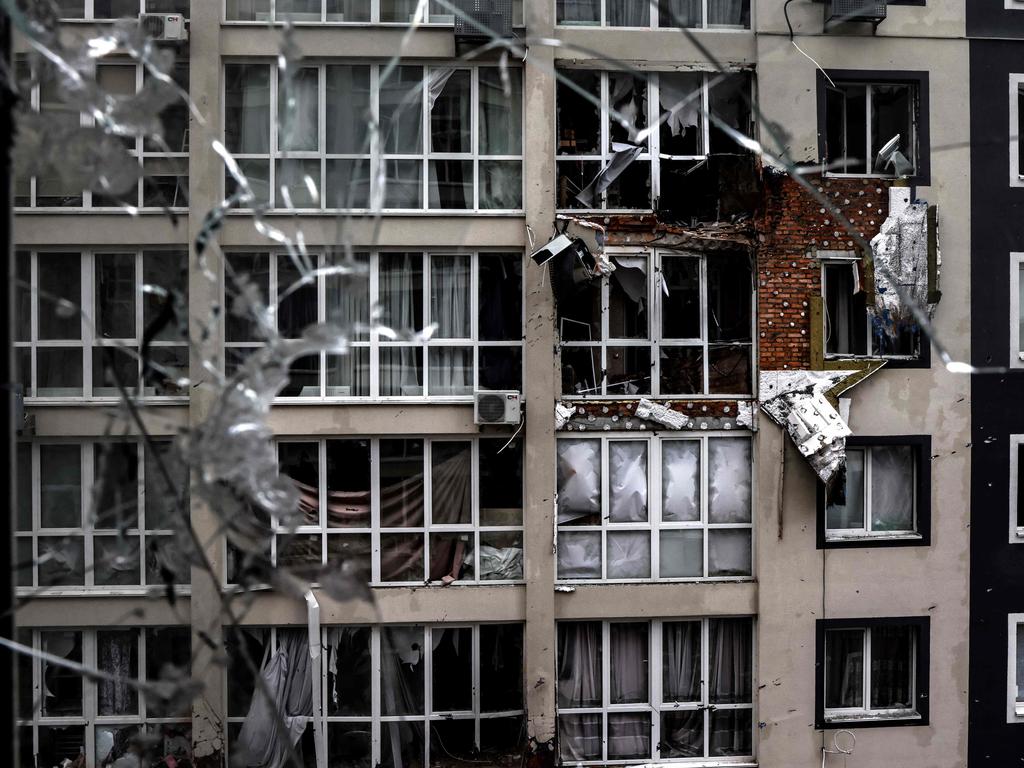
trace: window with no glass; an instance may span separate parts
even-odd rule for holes
[[[649,580],[750,577],[752,573],[751,442],[747,437],[708,436],[689,439],[563,438],[558,441],[557,577],[561,580]]]
[[[309,637],[306,628],[234,628],[226,634],[228,664],[226,672],[229,748],[232,763],[254,749],[285,755],[288,745],[282,743],[242,653],[260,665],[262,678],[292,692],[284,706],[286,716],[312,714],[313,708],[311,686],[300,681],[318,674],[325,718],[326,752],[329,766],[400,768],[454,763],[504,765],[513,754],[517,761],[525,738],[523,687],[523,628],[521,624],[448,624],[431,626],[401,625],[378,627],[342,625],[323,628],[321,640],[323,652],[317,665],[309,662]],[[316,731],[312,723],[299,719],[302,728],[295,746],[303,765],[316,766]]]
[[[521,390],[523,333],[522,254],[490,252],[358,252],[351,254],[311,254],[305,264],[287,254],[229,253],[226,258],[225,291],[229,309],[225,322],[226,369],[233,374],[250,354],[261,349],[269,332],[287,339],[298,339],[309,326],[319,322],[349,345],[344,355],[321,351],[293,361],[282,397],[325,398],[382,397],[405,398],[443,397],[468,399],[476,390]],[[381,317],[371,325],[371,307],[380,307]],[[418,335],[421,330],[433,327],[433,333]],[[276,306],[276,311],[268,314],[266,306]],[[312,280],[305,277],[319,269]]]
[[[930,532],[930,436],[907,436],[887,438],[856,436],[847,440],[845,476],[836,480],[830,488],[823,489],[824,525],[824,544],[850,542],[858,545],[883,542],[927,544]]]
[[[609,253],[617,268],[610,275],[559,293],[558,318],[561,346],[563,395],[575,396],[699,395],[704,394],[750,395],[752,388],[752,321],[754,297],[750,256],[739,251],[705,254],[660,249],[652,253],[647,251]]]
[[[928,722],[928,650],[929,620],[926,616],[905,618],[818,620],[818,727],[841,727],[846,724],[876,721],[891,724],[924,725]]]
[[[557,695],[559,752],[562,764],[607,764],[678,760],[699,765],[710,759],[718,765],[752,755],[752,703],[753,623],[750,617],[691,620],[558,622]]]
[[[225,144],[235,155],[255,198],[239,205],[292,209],[517,211],[522,209],[522,69],[508,67],[399,66],[390,70],[385,65],[340,63],[300,67],[290,79],[267,63],[228,63],[225,68]],[[236,192],[236,180],[226,174],[228,194]],[[369,130],[375,115],[379,121],[379,132]]]
[[[927,161],[927,73],[898,78],[854,71],[830,72],[831,83],[819,72],[819,144],[822,158],[828,174],[889,177],[922,177],[926,175]]]

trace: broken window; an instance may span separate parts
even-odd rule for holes
[[[131,156],[139,160],[141,174],[135,188],[114,198],[91,190],[72,189],[58,177],[18,178],[17,183],[16,206],[28,208],[65,209],[70,208],[118,209],[126,206],[151,210],[170,209],[182,210],[188,207],[188,185],[189,117],[187,104],[176,99],[159,113],[164,142],[132,137],[120,138]],[[19,61],[19,80],[25,85],[22,91],[28,107],[69,127],[95,125],[92,117],[75,113],[61,98],[57,77],[48,65],[33,73],[26,60]],[[152,77],[142,65],[130,61],[107,57],[96,65],[96,82],[111,98],[123,100],[135,96]],[[176,60],[168,72],[176,84],[187,93],[189,89],[189,61]],[[101,0],[95,0],[97,15],[100,11]],[[133,0],[136,9],[141,0]],[[137,9],[128,15],[138,16]],[[104,14],[94,18],[110,18]]]
[[[826,86],[824,111],[825,161],[828,173],[836,175],[911,176],[916,174],[919,158],[918,136],[919,104],[918,84],[909,83],[849,82],[838,80]]]
[[[118,252],[81,252],[19,251],[16,257],[17,278],[26,284],[18,290],[15,353],[25,395],[36,398],[118,398],[122,387],[132,393],[142,384],[141,396],[155,398],[187,395],[182,381],[188,374],[187,319],[187,256],[186,252],[149,250]],[[154,292],[142,293],[145,285],[154,286]],[[143,350],[147,329],[150,336]]]
[[[225,142],[249,180],[258,203],[280,208],[343,210],[441,210],[516,211],[522,209],[522,69],[506,68],[508,91],[500,68],[486,66],[455,68],[402,65],[388,72],[383,65],[331,64],[301,67],[287,85],[271,64],[231,63],[225,66]],[[371,115],[380,115],[380,136],[370,136]],[[227,190],[232,192],[236,182],[226,174]]]
[[[233,297],[243,297],[245,284],[256,286],[260,300],[270,306],[280,301],[276,316],[277,331],[283,336],[296,339],[313,323],[337,325],[340,333],[351,334],[347,354],[317,353],[293,361],[289,380],[280,397],[325,398],[374,397],[471,397],[474,391],[492,389],[521,390],[523,321],[522,256],[514,253],[357,252],[353,259],[364,275],[321,274],[299,288],[302,276],[289,254],[227,253],[226,304],[232,306]],[[244,304],[226,316],[225,353],[229,375],[263,340],[248,292]],[[394,338],[371,328],[371,305],[380,305],[382,323],[405,337]],[[332,254],[312,255],[314,267],[345,265],[344,257]],[[411,335],[435,323],[437,328],[428,338],[410,339]]]
[[[523,695],[523,630],[521,624],[442,625],[430,626],[401,625],[384,627],[330,626],[323,629],[320,666],[310,666],[306,628],[233,628],[227,632],[227,648],[244,649],[275,690],[304,692],[305,702],[298,695],[287,698],[283,705],[297,714],[313,707],[303,680],[311,674],[321,674],[329,765],[386,766],[393,768],[439,764],[451,761],[493,761],[518,752],[525,738]],[[254,739],[261,723],[274,730],[244,660],[230,652],[227,674],[229,753],[234,758],[259,746],[261,756],[280,750],[280,737]],[[298,744],[305,765],[314,765],[313,729],[307,724]],[[279,657],[292,663],[276,663]]]
[[[824,299],[823,320],[824,324],[825,354],[840,357],[863,356],[877,356],[911,358],[919,357],[922,343],[920,330],[916,326],[900,327],[894,340],[880,325],[877,329],[872,317],[874,302],[870,301],[864,287],[864,268],[859,258],[822,260],[822,291]]]
[[[16,538],[19,565],[18,586],[42,588],[60,586],[108,587],[175,584],[188,584],[191,566],[174,538],[188,521],[187,470],[167,440],[153,440],[152,450],[138,441],[18,443],[17,470],[21,480]],[[174,487],[169,490],[163,468],[168,472]],[[186,493],[180,507],[175,493]],[[155,456],[160,453],[163,469]]]
[[[663,620],[647,622],[558,622],[557,671],[558,740],[561,761],[565,764],[599,764],[693,758],[737,758],[752,755],[752,671],[753,651],[752,620],[748,618],[724,618],[684,621]]]
[[[920,462],[927,460],[918,446],[892,443],[881,445],[870,445],[858,440],[847,444],[845,478],[826,491],[826,539],[835,540],[869,537],[920,537],[918,495]]]
[[[608,581],[746,577],[752,575],[751,444],[748,438],[720,437],[673,439],[616,437],[612,438],[563,438],[558,441],[557,556],[557,578],[564,581],[604,580]],[[661,477],[661,488],[653,484],[656,477]]]
[[[819,623],[819,631],[823,631],[824,665],[822,698],[825,723],[839,723],[883,719],[919,721],[928,714],[921,707],[927,696],[927,679],[926,662],[922,671],[922,659],[926,659],[927,619],[879,619],[860,622],[856,620],[823,621]]]
[[[750,28],[750,0],[671,0],[666,4],[653,3],[646,0],[557,0],[557,24],[569,26],[650,27],[677,28]]]
[[[280,471],[291,479],[299,493],[299,507],[293,519],[277,520],[273,554],[278,563],[313,581],[334,571],[378,584],[464,583],[517,581],[523,578],[522,448],[519,440],[508,444],[508,438],[452,439],[369,438],[279,442]]]
[[[575,293],[559,296],[558,310],[562,363],[562,393],[571,396],[699,395],[706,394],[750,395],[752,388],[752,323],[753,293],[750,257],[742,253],[717,253],[704,255],[660,249],[654,252],[609,252],[616,269],[609,276],[581,284]]]
[[[84,687],[82,674],[38,658],[24,657],[19,680],[23,696],[18,718],[22,750],[37,757],[23,765],[55,766],[72,763],[107,768],[133,760],[148,764],[181,764],[192,759],[191,734],[191,701],[183,698],[184,707],[166,709],[157,695],[142,695],[129,683],[104,678]],[[187,679],[190,672],[190,629],[186,627],[162,627],[158,628],[81,631],[23,629],[20,640],[33,648],[107,675],[119,676],[142,684]]]
[[[648,73],[646,79],[623,73],[566,69],[558,71],[557,102],[557,206],[561,209],[597,209],[620,210],[685,207],[684,189],[695,184],[691,174],[702,170],[711,154],[746,153],[708,117],[709,113],[746,136],[753,130],[749,104],[751,83],[748,73],[737,73],[723,77],[697,72]],[[639,133],[659,119],[660,127],[642,139]]]

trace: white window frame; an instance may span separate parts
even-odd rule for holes
[[[918,510],[919,504],[918,493],[919,453],[914,445],[907,444],[902,446],[888,445],[864,445],[846,446],[847,455],[852,451],[861,451],[864,455],[863,495],[864,503],[864,526],[860,528],[839,529],[827,527],[827,494],[826,498],[825,533],[827,541],[846,541],[862,539],[918,539],[922,537],[919,531]],[[872,509],[871,491],[873,459],[874,448],[905,447],[910,448],[913,461],[912,485],[913,503],[913,529],[897,531],[876,531],[872,529]]]
[[[370,646],[371,666],[371,715],[328,715],[327,653],[320,653],[320,665],[323,720],[325,724],[324,734],[329,739],[330,724],[363,723],[371,730],[371,765],[381,765],[384,724],[394,722],[420,723],[424,726],[424,766],[429,765],[431,729],[429,723],[456,720],[472,720],[475,725],[476,744],[480,744],[480,725],[483,720],[525,716],[525,709],[485,712],[481,711],[481,689],[480,630],[482,626],[497,624],[525,628],[521,622],[488,622],[480,623],[461,622],[449,624],[342,625],[347,628],[371,630]],[[472,710],[455,713],[435,714],[433,710],[433,684],[432,651],[423,652],[422,662],[424,669],[424,713],[412,715],[384,715],[382,688],[383,654],[385,649],[383,631],[389,629],[419,629],[423,634],[422,649],[433,649],[432,631],[468,628],[472,630]],[[279,629],[289,629],[305,632],[305,627],[287,627],[239,626],[238,629],[269,631],[266,641],[272,652],[277,648]],[[232,715],[225,718],[227,726],[239,726],[245,722],[245,716]],[[224,666],[225,703],[230,694],[227,665]],[[322,647],[327,648],[329,628],[322,629]]]
[[[608,15],[607,10],[608,4],[615,0],[601,0],[600,7],[600,20],[596,22],[589,22],[583,21],[577,22],[557,21],[557,0],[555,10],[556,26],[572,28],[579,27],[600,27],[614,29],[663,29],[670,30],[677,29],[669,15],[666,26],[660,27],[660,5],[656,3],[650,3],[650,25],[640,27],[614,26],[607,23]],[[700,24],[687,29],[726,32],[747,32],[754,28],[754,7],[757,3],[751,2],[748,11],[750,22],[748,26],[719,24],[712,24],[708,22],[710,0],[702,0]]]
[[[183,268],[188,265],[186,249],[121,248],[63,249],[62,248],[17,249],[16,254],[26,253],[30,255],[31,308],[30,313],[30,339],[14,341],[15,350],[29,349],[31,356],[31,388],[24,395],[31,404],[86,402],[104,404],[121,401],[120,395],[94,395],[93,368],[93,351],[107,347],[128,350],[124,354],[140,354],[146,327],[144,321],[145,294],[143,290],[145,257],[158,258],[163,254],[180,257]],[[80,253],[80,295],[76,305],[81,317],[80,339],[58,340],[39,340],[39,318],[42,313],[55,311],[54,307],[39,295],[39,258],[47,253]],[[97,336],[95,324],[99,317],[95,285],[96,255],[131,254],[135,256],[135,335],[132,339],[106,340]],[[82,392],[77,394],[37,396],[37,350],[44,348],[79,349],[82,354]],[[162,395],[148,394],[152,387],[146,384],[139,393],[139,386],[143,384],[141,361],[137,359],[139,373],[135,381],[125,383],[125,389],[152,403],[178,403],[187,401],[189,395]],[[149,343],[150,348],[188,349],[188,340],[165,340],[153,338]]]
[[[751,439],[751,518],[750,523],[712,523],[709,516],[710,460],[710,440],[718,438],[733,438],[750,439],[750,432],[704,432],[698,436],[686,437],[652,436],[641,433],[618,432],[611,436],[591,433],[559,435],[558,440],[601,440],[601,525],[562,525],[555,523],[556,550],[560,533],[601,532],[601,576],[596,579],[558,577],[556,564],[556,582],[568,584],[672,582],[725,581],[752,581],[756,572],[756,547],[752,507],[755,499],[754,446]],[[608,443],[615,442],[643,442],[647,444],[648,518],[647,522],[610,522],[611,499]],[[700,519],[695,521],[662,521],[663,483],[663,445],[674,441],[700,442]],[[703,564],[701,577],[660,577],[660,532],[677,530],[702,530]],[[650,578],[612,579],[607,577],[608,556],[607,541],[609,532],[650,532]],[[731,576],[709,575],[709,533],[718,530],[749,530],[751,537],[751,574]]]
[[[838,627],[825,629],[825,656],[821,661],[824,669],[828,658],[828,633],[859,631],[863,633],[862,657],[862,670],[863,678],[862,687],[863,707],[841,708],[829,708],[824,704],[827,693],[827,668],[824,673],[825,688],[822,692],[822,703],[825,721],[829,723],[839,723],[886,719],[910,720],[921,717],[916,706],[904,709],[871,708],[871,638],[874,625],[861,627]],[[916,703],[918,694],[917,668],[920,638],[920,633],[914,625],[900,625],[911,629],[912,643],[912,652],[909,666],[911,699]]]
[[[921,85],[915,82],[874,82],[869,79],[862,80],[841,80],[836,83],[834,90],[843,91],[843,86],[865,86],[865,97],[866,101],[865,114],[866,125],[865,130],[866,149],[869,155],[866,159],[866,167],[873,168],[874,158],[871,149],[873,143],[872,128],[872,96],[874,86],[904,86],[910,89],[913,94],[911,123],[913,130],[908,142],[908,147],[912,147],[914,157],[908,158],[914,166],[913,176],[919,175],[922,158],[918,156],[923,150],[918,144],[920,113],[920,91]],[[825,163],[822,170],[825,176],[831,178],[865,178],[890,179],[897,178],[894,174],[869,172],[865,173],[854,173],[830,170]],[[844,147],[843,158],[848,156],[848,149]],[[822,134],[825,130],[825,126],[821,126]],[[831,90],[831,85],[825,88]],[[846,119],[844,114],[844,125]]]
[[[430,151],[430,115],[428,95],[428,79],[430,70],[453,68],[451,62],[428,62],[405,65],[419,67],[422,71],[419,86],[422,92],[421,111],[421,147],[418,153],[394,154],[384,152],[380,135],[374,131],[364,153],[328,153],[326,147],[327,80],[325,71],[332,66],[368,67],[370,74],[370,110],[377,120],[380,114],[380,72],[388,65],[362,60],[337,60],[302,65],[299,69],[316,68],[318,75],[318,148],[314,150],[284,150],[278,148],[278,107],[280,84],[280,73],[276,63],[265,58],[230,59],[224,62],[221,95],[221,124],[225,126],[227,103],[227,68],[233,65],[263,66],[269,69],[269,151],[265,153],[233,153],[236,159],[268,162],[268,186],[271,210],[304,212],[343,211],[353,213],[419,213],[445,216],[475,214],[498,215],[522,215],[525,203],[525,182],[521,188],[521,207],[511,209],[483,208],[479,206],[481,185],[480,165],[482,161],[520,162],[521,178],[525,152],[515,155],[484,155],[479,152],[479,91],[479,73],[482,68],[497,69],[496,65],[458,63],[454,69],[468,71],[471,76],[471,151],[466,153],[440,153]],[[327,164],[329,160],[348,160],[365,164],[371,180],[370,205],[379,197],[382,208],[329,208],[326,201]],[[443,160],[471,162],[474,170],[472,205],[466,208],[430,207],[430,162]],[[276,165],[285,160],[315,160],[319,162],[319,206],[286,208],[276,182]],[[420,162],[420,191],[422,204],[416,208],[383,208],[384,199],[378,180],[380,164],[396,160]],[[523,145],[526,141],[525,110],[519,93],[523,123],[520,134]]]
[[[660,160],[704,160],[710,153],[710,85],[720,74],[695,70],[685,74],[703,75],[699,105],[701,122],[699,139],[702,151],[694,155],[662,155],[660,151],[660,129],[651,130],[646,140],[646,150],[639,155],[634,162],[646,162],[650,164],[651,193],[650,204],[644,208],[605,208],[605,199],[598,199],[600,204],[592,208],[557,208],[559,212],[572,213],[599,212],[610,213],[630,213],[653,210],[654,201],[661,198],[660,169]],[[557,178],[557,163],[562,162],[569,163],[583,161],[595,162],[601,170],[609,163],[612,157],[609,76],[615,74],[630,75],[628,72],[589,69],[585,67],[559,67],[555,74],[557,78],[563,72],[575,70],[591,71],[600,75],[600,154],[559,154],[558,149],[558,125],[554,125],[556,153],[555,157]],[[647,97],[646,126],[654,126],[660,118],[659,72],[646,72],[647,84]]]
[[[1008,359],[1010,368],[1024,369],[1024,340],[1020,336],[1020,325],[1021,313],[1024,309],[1020,306],[1019,295],[1020,286],[1024,278],[1024,252],[1010,252],[1010,273],[1009,278],[1010,293],[1009,297],[1010,311],[1010,346]],[[1024,186],[1024,178],[1022,178],[1022,186]]]
[[[430,14],[430,4],[428,4],[423,15],[414,20],[404,21],[380,21],[380,0],[363,0],[370,5],[370,18],[366,20],[341,20],[328,18],[326,0],[321,0],[320,19],[308,19],[288,18],[288,13],[282,13],[282,18],[277,18],[277,0],[268,0],[269,10],[266,18],[252,20],[232,19],[227,16],[227,0],[221,0],[222,10],[222,20],[225,25],[260,25],[264,26],[268,23],[284,24],[289,21],[296,26],[326,24],[340,26],[363,26],[372,25],[405,27],[411,25],[422,26],[451,27],[454,23],[454,13]],[[513,0],[513,26],[523,26],[523,13],[522,0]]]
[[[1020,161],[1021,145],[1024,140],[1024,136],[1019,136],[1020,114],[1019,98],[1024,92],[1024,74],[1016,73],[1010,73],[1009,78],[1009,181],[1010,187],[1024,187],[1024,177],[1020,170]],[[1007,8],[1024,9],[1024,2],[1017,2],[1013,5],[1009,4],[1015,0],[1007,0]]]
[[[473,401],[473,395],[431,395],[429,384],[429,353],[431,348],[472,348],[473,392],[480,390],[480,352],[490,348],[519,350],[521,378],[524,349],[523,332],[514,333],[512,339],[495,341],[481,340],[479,324],[481,262],[499,254],[518,254],[517,250],[465,252],[457,248],[446,249],[389,251],[385,250],[355,251],[369,254],[368,296],[370,308],[379,305],[379,282],[381,261],[389,252],[421,254],[423,267],[422,320],[419,328],[394,330],[420,330],[430,326],[430,260],[431,256],[466,255],[470,257],[470,338],[446,340],[435,336],[409,341],[386,339],[377,327],[371,327],[365,339],[351,341],[352,349],[369,349],[369,395],[336,395],[328,393],[327,376],[327,352],[320,351],[319,394],[278,397],[280,403],[332,401],[385,402],[420,401],[462,403]],[[409,395],[380,395],[381,349],[412,348],[421,350],[422,393]],[[278,259],[287,257],[286,252],[272,251],[244,251],[248,254],[268,255],[270,264],[269,295],[263,298],[269,307],[277,306],[281,288],[278,283]],[[317,323],[327,323],[326,281],[331,277],[322,273],[315,278],[318,297]],[[261,341],[224,341],[225,356],[229,350],[259,349],[266,345]],[[521,328],[525,328],[525,280],[520,276]],[[232,297],[236,292],[229,275],[225,280],[225,306],[230,306]],[[322,253],[310,253],[309,257],[317,268],[326,268],[328,257]],[[229,259],[232,251],[225,254]]]
[[[1019,699],[1017,695],[1017,631],[1019,626],[1024,625],[1024,613],[1009,613],[1007,622],[1008,632],[1007,701],[1007,723],[1019,723],[1024,722],[1024,699]]]
[[[84,747],[87,766],[96,766],[96,728],[103,726],[140,726],[178,725],[192,732],[192,722],[187,718],[160,717],[148,715],[146,697],[140,690],[137,696],[138,713],[123,715],[98,715],[98,683],[86,675],[81,675],[82,687],[82,714],[78,716],[43,717],[38,705],[44,695],[43,672],[44,662],[37,656],[31,656],[28,662],[31,666],[33,701],[33,716],[29,719],[22,718],[18,701],[16,727],[23,735],[29,728],[32,754],[37,756],[39,749],[39,727],[81,727],[84,732]],[[188,626],[156,626],[142,628],[122,625],[86,630],[78,627],[25,630],[31,632],[33,649],[42,649],[42,634],[72,632],[82,635],[82,663],[85,669],[99,669],[98,644],[97,633],[102,631],[123,632],[135,632],[138,668],[133,678],[141,682],[147,682],[147,630],[178,629],[188,630]]]
[[[123,139],[130,144],[126,150],[140,165],[133,202],[131,193],[125,193],[125,205],[94,205],[94,192],[88,188],[81,190],[82,202],[76,206],[50,206],[36,205],[37,187],[36,177],[29,177],[29,206],[16,206],[16,212],[79,213],[87,210],[105,214],[120,213],[164,213],[168,210],[185,214],[188,210],[189,147],[191,130],[186,127],[184,140],[185,146],[178,151],[164,152],[148,147],[144,139],[137,137]],[[173,200],[167,207],[146,204],[146,177],[145,170],[146,160],[177,162],[183,164],[185,184],[185,198],[175,205]],[[144,65],[127,58],[108,57],[99,61],[96,67],[130,67],[134,69],[136,94],[142,90],[145,79]],[[33,80],[27,101],[33,111],[39,112],[41,101],[41,87],[33,71]],[[97,125],[95,119],[83,112],[80,116],[80,127],[87,128]],[[188,59],[174,62],[188,66]],[[91,8],[92,0],[85,0]]]
[[[430,534],[464,534],[472,544],[474,563],[472,578],[462,577],[450,585],[479,585],[522,584],[525,579],[525,561],[523,578],[517,579],[481,579],[480,558],[481,539],[485,539],[489,534],[519,536],[520,546],[524,546],[525,505],[521,511],[519,525],[482,525],[480,521],[480,439],[505,442],[507,437],[483,438],[469,435],[463,436],[429,437],[413,436],[363,437],[347,436],[331,438],[280,438],[277,443],[318,445],[318,488],[319,522],[314,526],[305,525],[289,528],[276,519],[271,522],[274,533],[271,543],[271,561],[276,563],[279,539],[291,536],[318,536],[320,540],[320,565],[327,565],[329,555],[329,538],[351,536],[369,537],[371,549],[371,586],[418,586],[443,583],[428,580],[430,569]],[[327,521],[327,445],[328,441],[353,441],[370,443],[370,488],[371,502],[369,527],[330,527]],[[420,526],[382,527],[381,520],[380,440],[417,440],[423,443],[423,522]],[[432,522],[432,446],[436,443],[454,443],[470,443],[471,452],[470,467],[471,522],[463,524],[445,524]],[[383,581],[381,573],[381,534],[420,535],[423,547],[423,578],[411,581]]]
[[[84,10],[82,18],[69,18],[61,17],[60,22],[79,22],[112,22],[117,20],[117,17],[95,17],[94,10],[95,7],[94,0],[80,0],[83,2]],[[138,0],[140,8],[139,9],[140,15],[149,12],[146,9],[146,0]],[[191,0],[191,2],[202,2],[205,0]],[[188,19],[189,13],[183,16]],[[162,11],[158,13],[166,13]]]
[[[750,348],[750,392],[745,394],[709,393],[710,360],[709,351],[712,346],[726,346],[709,340],[708,316],[709,286],[707,260],[715,257],[696,251],[617,247],[607,247],[604,252],[610,256],[639,256],[647,259],[647,284],[646,311],[648,326],[647,338],[610,338],[609,327],[610,305],[610,275],[600,277],[601,341],[566,341],[562,339],[561,326],[565,319],[559,319],[559,346],[562,351],[569,349],[599,349],[599,372],[607,371],[609,348],[647,348],[651,352],[650,394],[629,395],[618,392],[608,393],[609,386],[617,390],[620,384],[609,385],[606,377],[602,377],[598,390],[581,394],[563,391],[562,398],[568,400],[584,400],[589,397],[614,397],[618,399],[628,399],[650,397],[671,397],[675,399],[705,399],[709,397],[749,399],[755,396],[757,369],[754,338],[757,321],[756,291],[752,283],[750,290],[751,341],[745,345]],[[667,339],[662,336],[662,322],[663,308],[668,300],[662,288],[662,264],[664,258],[691,258],[698,261],[700,290],[700,337],[690,339]],[[661,358],[659,351],[665,348],[698,349],[702,351],[704,392],[693,394],[661,392]],[[756,271],[751,269],[752,282]],[[745,346],[738,342],[734,346]]]
[[[1004,10],[1024,10],[1024,0],[1004,0]]]
[[[47,438],[17,445],[29,445],[31,465],[31,487],[22,491],[31,497],[31,530],[23,530],[16,524],[15,541],[30,543],[32,584],[17,587],[18,596],[46,595],[53,596],[102,593],[106,595],[140,595],[155,587],[164,587],[164,581],[147,582],[147,556],[149,540],[172,537],[178,534],[174,529],[150,528],[146,521],[146,442],[140,439],[119,441],[77,440]],[[94,507],[99,480],[96,476],[96,462],[102,445],[115,445],[119,442],[128,442],[136,447],[138,490],[136,513],[138,525],[120,532],[124,538],[138,543],[139,564],[139,582],[131,585],[104,585],[95,583],[96,539],[116,539],[119,534],[114,526],[98,527],[93,522]],[[78,446],[80,455],[80,525],[67,528],[43,528],[41,518],[41,493],[42,475],[46,470],[41,461],[41,446]],[[71,536],[83,543],[83,585],[41,585],[39,575],[40,539],[58,539]],[[190,586],[186,583],[174,585],[175,594],[190,595]],[[164,492],[163,479],[158,477],[150,490]],[[169,440],[157,440],[158,444],[168,445]]]
[[[652,723],[651,736],[652,756],[647,762],[702,766],[757,765],[753,755],[742,757],[709,757],[710,710],[751,710],[752,732],[757,728],[756,704],[757,652],[752,652],[751,667],[752,700],[750,704],[709,704],[710,660],[710,621],[717,619],[741,619],[747,616],[715,616],[717,617],[667,618],[648,621],[643,619],[600,620],[602,634],[601,651],[602,681],[602,706],[571,708],[556,707],[556,718],[565,715],[601,714],[603,734],[608,734],[607,714],[620,713],[650,713]],[[612,624],[645,624],[648,628],[648,685],[649,701],[645,703],[610,704],[610,647],[610,628]],[[664,624],[696,622],[701,624],[700,673],[701,698],[699,702],[663,702],[663,630]],[[704,758],[659,758],[657,748],[661,741],[661,713],[703,710]],[[598,765],[625,765],[643,763],[643,759],[626,760],[602,759],[593,761],[580,761],[564,764],[577,766]],[[751,617],[751,649],[757,649],[757,622]],[[597,623],[587,620],[558,621],[555,625]],[[607,756],[607,738],[602,738],[602,756]],[[751,750],[756,753],[756,740],[751,733]],[[561,659],[556,658],[556,665],[561,666]]]
[[[1018,517],[1024,510],[1018,510],[1017,500],[1019,484],[1024,481],[1021,475],[1021,468],[1018,461],[1018,449],[1024,442],[1024,434],[1012,434],[1008,436],[1009,460],[1009,544],[1024,544],[1024,525],[1019,524]]]

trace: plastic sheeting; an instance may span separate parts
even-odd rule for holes
[[[700,460],[701,446],[698,440],[675,440],[662,442],[662,471],[663,499],[662,520],[674,522],[695,521],[700,520]]]
[[[558,523],[568,522],[580,517],[601,513],[601,441],[593,439],[559,440],[557,444],[558,466]]]
[[[500,579],[515,580],[523,578],[523,549],[519,547],[497,547],[481,544],[479,554],[481,579]]]
[[[718,438],[709,441],[709,523],[744,523],[751,521],[751,478],[752,472],[750,440],[743,438]]]
[[[643,522],[648,520],[647,443],[640,441],[612,441],[608,443],[609,455],[610,521],[615,522]]]
[[[601,577],[601,533],[597,531],[563,531],[558,534],[557,545],[557,579],[593,579]]]
[[[912,449],[908,446],[875,446],[870,450],[871,462],[871,505],[872,529],[878,531],[910,531],[914,529],[914,462]]]
[[[626,579],[649,578],[651,574],[650,567],[650,533],[646,531],[613,532],[609,530],[607,537],[608,560],[607,567],[607,577],[611,579]]]

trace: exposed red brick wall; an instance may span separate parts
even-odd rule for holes
[[[789,176],[766,173],[764,181],[764,209],[757,221],[759,243],[757,265],[759,370],[806,369],[810,364],[810,297],[820,294],[820,264],[814,255],[817,250],[842,250],[852,248],[853,242],[828,210]],[[823,179],[819,177],[804,177],[827,197],[859,230],[868,241],[877,233],[888,212],[888,188],[892,182],[876,179]]]

